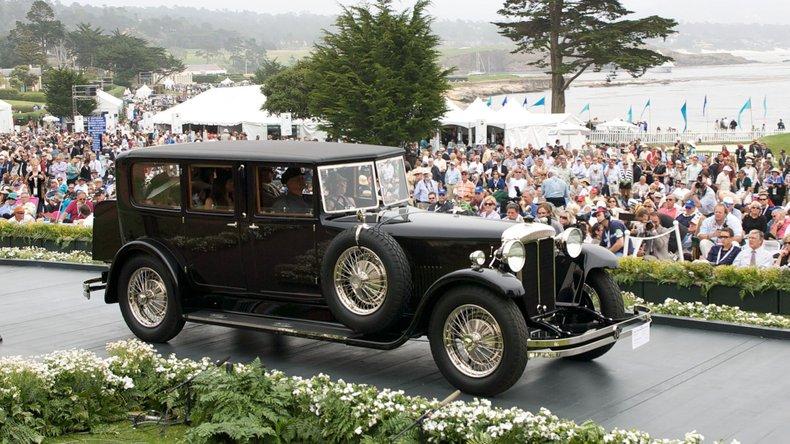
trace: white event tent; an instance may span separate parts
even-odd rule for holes
[[[153,92],[153,90],[145,84],[143,84],[143,85],[139,87],[135,93],[135,98],[140,99],[145,99],[149,97]]]
[[[504,133],[504,143],[509,146],[516,147],[524,147],[531,143],[535,148],[559,138],[578,147],[586,141],[585,135],[589,132],[583,125],[582,121],[572,114],[553,114],[533,113],[524,108],[519,102],[510,102],[496,111],[484,103],[482,99],[478,98],[464,110],[453,109],[448,105],[449,110],[441,120],[443,127],[457,127],[466,128],[471,135],[473,127],[475,134],[474,138],[470,137],[470,141],[476,144],[485,143],[489,126],[502,131],[498,133]],[[564,137],[555,137],[559,135]]]
[[[153,115],[151,123],[159,125],[169,125],[176,132],[180,132],[181,125],[203,125],[223,127],[232,127],[241,125],[241,130],[246,133],[251,140],[258,136],[266,140],[269,126],[276,126],[282,128],[283,122],[290,120],[277,115],[272,115],[261,109],[267,99],[261,91],[260,85],[250,85],[224,88],[212,88],[182,103]],[[297,126],[301,136],[321,138],[326,136],[318,131],[316,122],[307,120],[295,119],[290,123]]]
[[[123,105],[123,100],[115,97],[108,93],[102,90],[97,90],[96,100],[97,102],[97,107],[95,111],[100,114],[107,113],[117,116],[121,112]]]
[[[599,123],[595,125],[596,129],[600,131],[621,132],[638,132],[638,127],[634,124],[618,118],[607,122]]]
[[[13,123],[12,106],[8,103],[0,99],[0,134],[13,132]]]

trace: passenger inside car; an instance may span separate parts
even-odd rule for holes
[[[278,213],[299,214],[312,214],[312,205],[310,197],[304,194],[306,184],[304,174],[301,168],[297,167],[289,167],[282,175],[280,181],[286,186],[286,192],[275,200],[272,205],[271,210]]]

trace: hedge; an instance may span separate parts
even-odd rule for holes
[[[692,262],[658,261],[645,260],[641,258],[628,257],[620,259],[620,268],[609,271],[619,284],[630,285],[636,282],[649,280],[664,284],[673,284],[683,287],[699,286],[704,296],[716,285],[738,288],[742,297],[748,294],[753,295],[768,291],[779,291],[790,292],[790,270],[777,268],[736,267],[732,266],[714,266],[709,263]]]
[[[46,102],[46,96],[44,92],[34,92],[30,91],[26,92],[21,92],[17,90],[9,89],[0,89],[0,99],[5,100],[17,100],[35,102],[43,103]]]
[[[61,245],[67,245],[72,242],[77,241],[92,241],[92,228],[69,224],[54,224],[40,223],[22,224],[0,223],[0,239],[5,239],[14,238],[32,241],[35,240],[47,240],[56,242]]]
[[[311,378],[289,377],[278,371],[267,370],[258,360],[221,369],[213,366],[207,358],[197,361],[159,356],[151,346],[135,340],[108,344],[106,360],[84,350],[61,351],[33,360],[18,358],[0,358],[0,442],[40,442],[45,437],[95,430],[105,424],[123,420],[128,412],[163,411],[166,407],[177,417],[183,415],[188,395],[185,389],[166,391],[193,376],[191,403],[191,426],[186,429],[185,442],[393,442],[392,438],[411,424],[426,410],[439,406],[436,400],[407,396],[401,391],[379,390],[371,386],[334,381],[324,374]],[[453,401],[396,442],[426,442],[533,443],[558,442],[575,444],[600,443],[702,442],[705,438],[695,432],[687,433],[683,440],[655,440],[642,431],[616,429],[609,431],[591,421],[581,424],[558,418],[543,408],[535,414],[516,408],[493,408],[488,400],[475,400],[471,402]]]

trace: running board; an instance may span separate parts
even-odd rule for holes
[[[395,338],[379,338],[356,333],[342,325],[333,323],[266,316],[260,316],[205,310],[201,310],[182,315],[184,319],[191,322],[213,325],[248,329],[262,332],[335,342],[356,346],[386,350],[397,348],[409,339],[406,335]]]

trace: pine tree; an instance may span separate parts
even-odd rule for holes
[[[645,40],[656,38],[665,38],[674,33],[676,21],[658,16],[651,16],[639,19],[621,19],[633,13],[621,5],[620,0],[506,0],[499,13],[509,21],[495,23],[500,29],[500,33],[517,43],[514,52],[541,54],[540,59],[529,64],[549,69],[552,87],[552,112],[561,113],[565,111],[565,91],[582,73],[591,68],[598,71],[608,64],[623,69],[636,77],[645,73],[648,68],[667,62],[672,59],[646,47]]]

